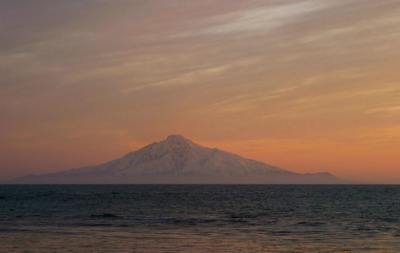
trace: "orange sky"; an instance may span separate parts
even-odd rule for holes
[[[381,183],[400,183],[400,1],[351,0],[335,1],[246,1],[241,0],[101,1],[31,1],[23,4],[17,1],[0,1],[0,181],[23,175],[45,173],[107,162],[155,141],[164,140],[168,134],[179,133],[200,144],[221,149],[299,173],[326,171],[343,178]]]

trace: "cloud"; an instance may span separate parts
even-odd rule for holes
[[[399,124],[399,80],[400,51],[398,45],[400,32],[399,7],[396,1],[353,0],[349,1],[258,1],[220,0],[188,2],[140,1],[72,1],[58,2],[48,1],[23,4],[19,1],[0,1],[0,31],[3,38],[0,42],[0,137],[8,142],[1,147],[12,155],[15,145],[27,140],[31,148],[37,145],[44,148],[52,143],[69,148],[75,143],[89,152],[95,143],[104,142],[126,147],[128,143],[145,143],[157,140],[173,132],[189,133],[195,139],[232,141],[236,138],[247,139],[280,140],[290,138],[296,140],[293,144],[319,139],[329,143],[346,138],[356,146],[361,142],[350,137],[367,126],[372,133],[375,128],[379,133],[390,132]],[[373,137],[382,144],[391,142],[383,134]],[[314,149],[319,143],[311,141]]]
[[[286,24],[296,22],[296,18],[303,15],[308,15],[315,11],[327,8],[329,2],[313,1],[306,1],[302,2],[299,2],[275,5],[271,6],[267,5],[260,7],[238,11],[231,13],[213,16],[205,19],[197,25],[200,27],[194,31],[187,31],[174,36],[182,37],[189,36],[212,35],[226,35],[238,33],[250,35],[261,34],[267,33]]]

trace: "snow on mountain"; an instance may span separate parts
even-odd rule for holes
[[[214,148],[210,148],[199,145],[180,135],[169,135],[166,140],[155,142],[136,151],[129,153],[122,157],[104,164],[68,170],[52,174],[38,175],[31,175],[12,181],[16,183],[344,183],[346,182],[328,173],[304,174],[295,173],[273,166]]]
[[[169,174],[194,173],[212,175],[254,174],[279,173],[292,173],[282,169],[260,162],[254,160],[246,159],[240,156],[217,149],[204,147],[193,142],[180,135],[169,135],[165,141],[153,143],[137,151],[129,153],[123,157],[102,165],[86,167],[84,168],[65,171],[61,174],[70,174],[93,173],[99,172],[106,173],[112,173],[116,175],[155,174],[160,173]]]

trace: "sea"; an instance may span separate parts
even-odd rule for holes
[[[195,252],[396,252],[400,252],[400,185],[395,185],[0,185],[0,252]]]

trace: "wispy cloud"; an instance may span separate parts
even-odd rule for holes
[[[237,11],[232,13],[219,15],[208,18],[201,22],[197,31],[187,31],[174,36],[188,36],[211,35],[224,35],[240,33],[250,36],[267,33],[286,24],[295,23],[297,17],[304,15],[310,15],[312,12],[320,10],[329,6],[328,2],[314,1],[307,1],[303,2],[287,3],[268,6],[269,5],[241,11]]]
[[[25,142],[25,148],[32,149],[37,145],[46,154],[46,146],[57,145],[72,154],[76,154],[72,148],[74,142],[88,152],[101,142],[112,144],[122,149],[137,143],[145,143],[161,139],[171,132],[179,132],[195,139],[233,142],[237,138],[246,145],[257,139],[263,140],[261,147],[271,140],[275,143],[290,139],[281,149],[291,150],[289,146],[300,147],[302,142],[315,151],[319,145],[327,147],[337,140],[346,140],[356,148],[361,143],[373,150],[374,144],[393,146],[389,137],[399,126],[400,48],[398,44],[400,36],[400,8],[397,1],[352,0],[336,1],[291,0],[271,1],[214,0],[210,1],[133,1],[90,1],[61,1],[31,2],[22,4],[18,1],[0,1],[0,130],[1,148],[9,153],[7,164],[12,164],[22,151],[15,147]],[[394,159],[388,166],[395,166]],[[378,134],[372,137],[375,128]]]

